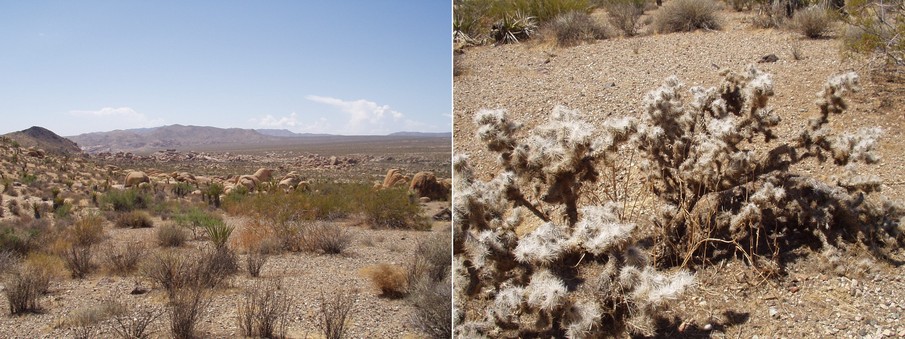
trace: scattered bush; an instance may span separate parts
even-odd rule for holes
[[[372,193],[370,197],[365,199],[362,203],[366,221],[373,227],[380,228],[408,228],[424,230],[430,227],[430,225],[421,214],[421,209],[420,205],[414,202],[413,199],[405,189],[392,188],[390,189],[383,189]]]
[[[249,337],[272,338],[286,338],[286,328],[289,312],[292,302],[290,297],[282,291],[279,282],[275,280],[265,282],[258,281],[244,292],[244,299],[240,301],[238,312],[239,324],[244,335]]]
[[[119,316],[126,312],[126,305],[114,299],[103,299],[98,305],[84,306],[78,308],[68,315],[64,323],[70,326],[76,326],[87,327],[111,318]]]
[[[612,25],[622,31],[625,36],[630,37],[637,34],[638,21],[644,12],[646,1],[642,0],[609,0],[604,2],[603,6],[606,10],[608,15],[609,21]]]
[[[123,190],[109,190],[102,198],[102,203],[109,206],[115,211],[131,211],[137,209],[147,209],[153,200],[149,193],[136,189],[127,189]]]
[[[321,251],[327,254],[338,254],[343,252],[346,248],[352,244],[353,236],[351,232],[345,227],[333,223],[323,222],[316,222],[304,228],[302,237],[306,248],[310,251]]]
[[[9,223],[0,223],[0,251],[12,251],[21,255],[26,255],[31,251],[41,248],[46,241],[46,236],[49,232],[50,224],[47,220],[36,220],[30,219],[22,219]]]
[[[793,18],[793,27],[807,38],[814,39],[820,38],[826,35],[832,27],[833,19],[830,13],[825,9],[820,6],[812,6],[805,9],[797,11],[796,12]]]
[[[139,211],[130,211],[126,212],[120,212],[117,217],[115,222],[115,226],[121,228],[148,228],[153,227],[153,222],[149,216],[145,212]]]
[[[18,265],[21,260],[21,256],[19,253],[9,250],[0,250],[0,275],[4,274]]]
[[[68,229],[65,235],[67,239],[72,244],[76,246],[91,246],[100,243],[106,236],[103,228],[104,218],[96,214],[89,214],[77,219],[73,225]]]
[[[249,252],[246,256],[246,268],[250,276],[255,278],[260,276],[261,270],[266,263],[269,257],[269,254],[263,251],[258,250],[254,250]]]
[[[420,279],[411,290],[409,298],[416,310],[412,318],[413,325],[424,333],[433,338],[453,338],[453,331],[450,319],[452,319],[452,287],[449,274],[447,274],[445,279],[437,282],[431,281],[428,279]]]
[[[406,295],[409,287],[406,271],[401,267],[395,265],[385,264],[377,264],[379,265],[370,266],[363,269],[362,273],[370,279],[372,283],[380,292],[382,297],[393,298],[400,298]]]
[[[170,224],[165,224],[157,229],[157,238],[159,246],[170,247],[179,247],[183,245],[187,239],[188,236],[183,228],[181,227]]]
[[[177,224],[191,230],[194,238],[197,239],[198,237],[197,231],[199,228],[205,230],[209,228],[218,228],[214,231],[223,231],[219,228],[223,226],[223,221],[219,216],[201,209],[193,207],[177,215],[173,218]],[[226,234],[227,238],[230,234]]]
[[[498,44],[517,43],[531,38],[537,30],[537,24],[535,18],[517,11],[514,15],[505,15],[498,21],[494,24],[491,30],[491,38]]]
[[[592,41],[600,39],[607,39],[607,33],[605,28],[598,23],[587,13],[583,11],[573,11],[562,13],[553,18],[549,23],[548,26],[555,36],[557,44],[561,46],[573,46],[586,41]]]
[[[70,245],[60,253],[66,267],[70,272],[72,277],[80,279],[84,277],[95,269],[96,267],[92,261],[93,255],[92,246],[74,245]]]
[[[172,191],[175,196],[179,198],[183,198],[189,194],[194,190],[194,187],[190,184],[186,182],[178,182],[173,186]]]
[[[190,254],[171,252],[166,252],[155,255],[142,266],[142,274],[149,279],[165,289],[171,297],[180,289],[213,288],[219,286],[228,277],[237,271],[236,255],[227,249],[206,250],[199,254]]]
[[[668,2],[658,10],[653,21],[657,31],[662,33],[681,32],[686,32],[700,29],[709,30],[715,30],[720,28],[719,20],[717,14],[719,8],[717,3],[712,0],[674,0]]]
[[[217,183],[211,183],[202,193],[202,198],[207,201],[209,205],[215,208],[221,208],[221,201],[220,197],[224,192],[224,185]]]
[[[124,247],[110,247],[105,251],[104,260],[110,272],[121,275],[130,274],[136,270],[140,261],[146,254],[146,249],[142,242],[130,242]]]
[[[849,14],[842,19],[849,25],[843,40],[843,44],[847,49],[864,53],[875,53],[881,55],[886,62],[898,65],[905,65],[905,39],[902,34],[905,30],[905,2],[887,2],[867,0],[854,0],[845,2],[845,12]]]
[[[169,316],[170,320],[170,330],[175,339],[189,339],[198,338],[195,329],[197,324],[200,320],[204,310],[210,304],[211,299],[207,291],[202,288],[188,288],[176,290],[172,296],[169,304],[170,310]]]
[[[413,254],[408,261],[406,269],[408,282],[415,282],[425,278],[430,282],[436,283],[441,281],[449,276],[451,267],[451,256],[450,258],[451,242],[448,232],[441,232],[432,236],[427,240],[419,242]]]
[[[357,291],[349,291],[341,290],[328,297],[322,291],[318,301],[319,307],[317,317],[317,325],[326,339],[341,339],[346,337],[346,326],[357,298]]]
[[[61,278],[66,270],[65,264],[59,256],[42,253],[31,253],[25,258],[24,267],[32,271],[35,275],[32,281],[39,292],[43,294],[49,292],[50,283],[52,278]]]
[[[145,309],[133,313],[128,316],[118,316],[114,318],[115,322],[112,326],[112,328],[119,338],[126,339],[147,339],[151,337],[150,325],[158,318],[162,315],[162,312],[149,309]]]
[[[3,291],[8,301],[10,313],[16,315],[26,313],[36,312],[40,310],[38,299],[42,293],[41,287],[44,283],[45,276],[41,273],[27,266],[19,266],[6,280]]]

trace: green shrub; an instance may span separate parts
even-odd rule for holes
[[[176,223],[181,226],[191,230],[194,238],[198,238],[197,229],[200,228],[206,230],[210,227],[218,227],[223,224],[222,219],[216,215],[196,207],[192,207],[175,216],[173,218]],[[227,238],[230,234],[226,234]]]
[[[537,28],[537,24],[534,17],[526,15],[521,12],[517,12],[511,15],[507,14],[495,23],[491,31],[491,36],[497,44],[515,43],[529,39],[533,36]]]
[[[49,229],[50,222],[42,220],[25,219],[8,224],[0,224],[0,251],[11,251],[23,255],[42,246],[44,242],[44,236]]]
[[[812,6],[805,9],[797,11],[796,12],[793,18],[793,27],[800,33],[806,37],[812,39],[820,38],[826,35],[830,30],[834,21],[831,14],[825,9],[819,6]]]
[[[115,222],[115,226],[119,228],[148,228],[153,227],[153,222],[149,216],[145,212],[139,211],[130,211],[128,212],[123,212],[119,213],[117,217]]]
[[[203,199],[208,202],[208,204],[216,208],[220,208],[221,204],[220,196],[224,191],[224,185],[217,183],[211,183],[202,193]]]
[[[124,190],[112,190],[108,192],[103,196],[102,201],[104,204],[109,206],[115,211],[131,211],[137,209],[147,209],[150,205],[152,198],[149,193],[134,189],[126,189]]]
[[[362,207],[367,222],[372,226],[378,228],[401,228],[426,229],[430,226],[421,214],[421,206],[415,203],[407,190],[403,188],[393,188],[376,191],[372,193],[369,198],[362,201]]]
[[[841,18],[849,25],[843,40],[843,44],[846,49],[862,53],[875,53],[881,55],[887,62],[898,65],[905,65],[905,39],[901,38],[905,35],[905,6],[900,2],[896,5],[885,4],[871,0],[850,0],[845,2],[845,12],[849,14]]]
[[[194,188],[191,184],[184,182],[178,182],[173,186],[172,191],[174,195],[180,198],[182,198],[186,196],[191,193],[194,189]]]
[[[654,24],[658,32],[665,33],[689,31],[693,31],[698,29],[715,30],[720,28],[719,20],[717,14],[719,8],[717,3],[712,0],[673,0],[666,3],[656,14],[654,20]]]

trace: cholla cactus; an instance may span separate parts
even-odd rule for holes
[[[622,205],[608,200],[597,206],[579,206],[582,185],[598,180],[597,168],[612,163],[620,146],[626,144],[636,132],[637,122],[632,119],[614,119],[605,122],[601,131],[590,128],[577,111],[556,106],[550,121],[535,128],[524,141],[514,137],[520,125],[511,122],[501,110],[480,111],[475,120],[479,126],[478,135],[490,151],[496,152],[502,171],[489,181],[477,180],[465,156],[454,158],[455,184],[454,221],[458,279],[456,285],[458,336],[565,336],[571,338],[596,337],[625,331],[651,333],[655,315],[692,282],[691,275],[684,273],[666,275],[656,271],[634,243],[635,224],[622,218]],[[599,275],[582,276],[575,266],[601,271]],[[540,225],[519,237],[529,219]],[[477,301],[485,303],[484,312],[470,313]],[[597,284],[598,281],[615,281],[624,276],[620,283]],[[594,283],[576,283],[583,280]]]
[[[822,241],[829,248],[842,239],[877,244],[901,242],[903,207],[875,195],[883,186],[875,176],[858,174],[858,166],[879,161],[874,152],[880,129],[866,129],[854,134],[837,135],[827,126],[831,116],[845,112],[844,94],[857,89],[858,76],[851,72],[831,78],[818,95],[819,114],[803,131],[787,142],[773,131],[781,120],[768,103],[774,93],[772,77],[752,67],[741,73],[723,71],[724,81],[716,88],[692,87],[688,92],[674,76],[645,97],[640,118],[608,119],[599,130],[582,120],[580,113],[563,107],[554,108],[549,120],[530,131],[524,139],[516,138],[521,127],[501,110],[483,110],[475,115],[479,138],[496,154],[502,171],[489,181],[478,180],[463,155],[454,159],[455,185],[454,214],[458,335],[596,337],[626,332],[652,334],[657,314],[694,282],[691,274],[681,270],[669,274],[658,271],[653,263],[677,264],[695,254],[701,242],[713,237],[738,244],[752,244],[751,253],[766,239],[787,244],[802,240],[785,238],[792,234]],[[652,199],[645,200],[655,212],[646,219],[625,216],[625,202],[612,195],[582,200],[583,187],[598,180],[602,169],[611,169],[626,150],[641,154],[638,166]],[[810,158],[844,167],[843,175],[826,182],[790,170],[790,166]],[[636,244],[639,232],[658,235],[653,260]],[[752,146],[759,141],[774,142],[775,147],[764,152]]]

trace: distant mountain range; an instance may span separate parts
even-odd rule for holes
[[[83,151],[91,153],[124,151],[138,153],[149,153],[163,149],[202,150],[225,149],[232,147],[239,148],[256,145],[264,146],[291,143],[330,142],[342,142],[346,140],[358,140],[363,138],[378,139],[419,138],[451,138],[451,133],[434,133],[404,132],[394,133],[387,136],[349,136],[322,134],[296,133],[283,129],[258,129],[222,128],[202,126],[171,125],[159,127],[88,133],[67,137],[79,145]]]
[[[41,149],[47,152],[58,154],[72,154],[81,152],[79,145],[71,140],[62,137],[51,131],[41,127],[34,126],[27,129],[20,131],[8,133],[2,136],[12,140],[24,147],[33,147]]]

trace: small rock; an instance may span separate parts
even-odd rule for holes
[[[779,314],[777,309],[776,308],[776,307],[771,306],[769,309],[769,315],[774,318],[779,318]]]
[[[885,329],[882,331],[882,335],[888,337],[893,335],[893,332],[889,329]]]
[[[795,293],[799,291],[799,287],[797,286],[792,286],[788,288],[791,293]]]
[[[709,323],[703,326],[703,330],[706,331],[711,331],[713,329],[713,325]]]

